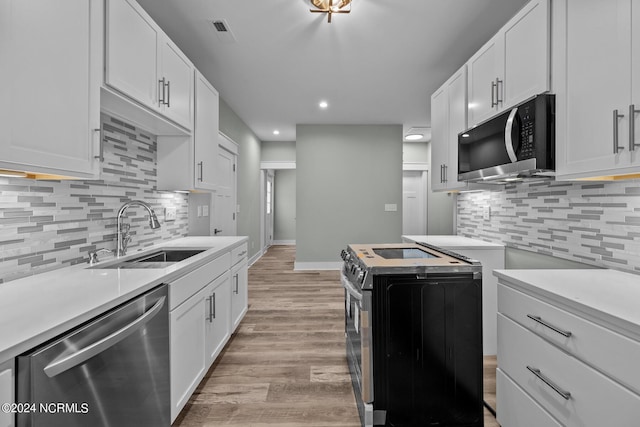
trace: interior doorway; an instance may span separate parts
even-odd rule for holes
[[[428,174],[426,170],[403,170],[403,191],[402,206],[403,216],[402,235],[427,235],[427,226],[428,200],[427,196],[428,186]]]
[[[274,224],[274,195],[275,191],[274,180],[274,170],[266,170],[265,189],[264,193],[265,195],[264,211],[265,223],[265,233],[264,237],[265,241],[265,248],[267,248],[273,244]]]

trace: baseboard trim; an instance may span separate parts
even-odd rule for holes
[[[273,245],[296,245],[296,240],[274,240],[272,244]]]
[[[259,251],[248,260],[248,266],[251,266],[256,262],[264,255],[265,251],[264,249]]]
[[[343,264],[342,262],[294,262],[294,271],[307,270],[339,270]]]

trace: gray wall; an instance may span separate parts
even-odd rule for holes
[[[295,141],[275,142],[277,141],[264,141],[262,144],[261,160],[264,161],[292,162],[296,162],[296,145]]]
[[[276,243],[284,241],[296,241],[296,169],[284,169],[275,171],[274,182],[275,193],[274,194],[274,240]]]
[[[402,125],[298,125],[296,146],[297,182],[297,192],[296,263],[338,262],[340,250],[350,243],[379,243],[400,241],[402,225]],[[384,212],[385,204],[397,204],[397,212]]]
[[[220,99],[220,122],[219,127],[221,131],[239,145],[237,176],[237,202],[240,208],[237,218],[237,235],[248,235],[249,259],[260,250],[260,218],[261,214],[260,197],[261,193],[260,182],[260,172],[261,142],[253,132],[226,103],[221,97]]]

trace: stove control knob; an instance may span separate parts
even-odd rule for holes
[[[361,270],[358,275],[357,280],[359,283],[363,283],[365,275],[365,272]]]

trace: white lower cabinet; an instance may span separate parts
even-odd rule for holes
[[[12,360],[0,364],[0,404],[13,403],[14,401],[14,362]],[[14,427],[14,416],[11,412],[0,411],[0,427]]]
[[[206,301],[208,294],[208,288],[204,288],[190,298],[175,309],[170,312],[170,372],[171,394],[171,417],[172,423],[184,406],[206,372],[205,359],[205,319],[207,311]]]
[[[226,344],[246,311],[246,296],[244,302],[245,308],[241,313],[236,312],[238,304],[231,295],[246,295],[247,269],[247,258],[246,243],[237,246],[169,283],[170,335],[171,420],[174,421]],[[234,266],[233,260],[239,260]]]
[[[231,320],[231,294],[230,275],[225,273],[206,287],[206,307],[205,330],[205,340],[206,362],[207,368],[213,363],[230,337],[231,330],[230,326]]]
[[[242,261],[233,266],[231,272],[232,281],[231,304],[231,309],[232,327],[235,331],[248,309],[248,264],[246,256]]]
[[[572,284],[558,284],[558,290],[563,296],[539,290],[533,284],[511,281],[499,275],[498,296],[498,363],[497,386],[497,419],[503,427],[533,427],[562,425],[567,427],[634,426],[640,419],[640,397],[636,369],[640,348],[639,340],[612,323],[601,321],[592,303],[598,299],[589,298],[589,292],[572,291],[569,303],[566,297],[566,290]],[[608,312],[608,316],[617,316]]]

